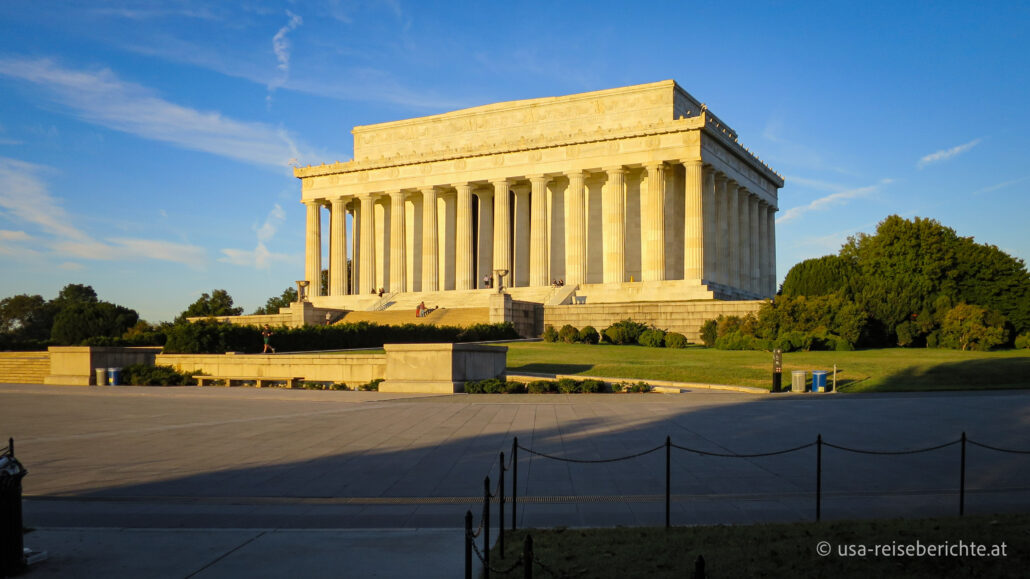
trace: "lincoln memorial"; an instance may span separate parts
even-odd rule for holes
[[[711,300],[758,300],[775,294],[775,211],[783,178],[742,145],[730,127],[672,80],[572,95],[495,103],[432,116],[354,127],[354,160],[295,168],[307,209],[305,278],[310,284],[309,299],[316,307],[355,310],[413,307],[412,300],[436,301],[450,308],[485,306],[499,284],[515,299],[551,306]],[[320,272],[328,267],[328,288],[320,288]],[[323,210],[328,212],[328,232],[323,232]],[[322,262],[325,241],[329,263]],[[372,296],[382,287],[387,297]]]

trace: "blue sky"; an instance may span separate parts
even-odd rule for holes
[[[299,184],[287,166],[350,159],[352,127],[508,100],[554,96],[673,78],[735,129],[744,143],[785,177],[777,223],[778,275],[802,259],[835,252],[850,234],[869,232],[888,214],[929,217],[1026,260],[1030,257],[1030,162],[1030,5],[1018,2],[734,2],[520,2],[276,2],[47,2],[7,0],[0,29],[0,297],[27,292],[50,298],[67,283],[90,283],[102,298],[135,308],[149,321],[169,320],[205,291],[226,288],[248,312],[303,276],[304,221]]]

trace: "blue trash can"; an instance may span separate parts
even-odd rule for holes
[[[827,371],[812,371],[812,392],[826,392],[827,378]]]
[[[120,373],[122,369],[113,367],[108,369],[108,385],[120,385]]]

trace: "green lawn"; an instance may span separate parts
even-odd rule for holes
[[[907,391],[1001,388],[1030,388],[1030,350],[1011,350],[995,352],[966,352],[942,349],[914,349],[895,348],[846,352],[798,352],[783,354],[783,383],[789,386],[791,370],[832,370],[835,363],[838,367],[837,384],[842,392]],[[714,350],[695,346],[679,350],[634,346],[534,343],[509,343],[507,366],[510,371],[593,375],[631,380],[663,380],[710,383],[771,388],[772,356],[770,352]]]
[[[491,553],[491,568],[508,569],[520,555],[526,533],[532,534],[535,558],[552,572],[553,576],[535,564],[533,577],[579,577],[602,578],[646,577],[692,577],[697,556],[704,556],[707,577],[822,577],[845,578],[894,577],[1025,577],[1030,563],[1030,514],[905,520],[840,521],[836,522],[663,528],[560,529],[507,532],[504,559],[496,546]],[[985,545],[988,552],[997,545],[997,556],[969,556],[969,547],[958,547],[959,543]],[[861,553],[860,545],[867,547],[866,556],[842,556],[840,549],[847,553],[847,545],[855,545],[851,553]],[[925,549],[931,544],[951,556],[928,556]],[[494,577],[524,577],[521,566],[508,574],[490,574]],[[816,552],[821,540],[829,544],[829,554],[824,556]],[[922,544],[924,556],[917,556]],[[881,544],[879,553],[872,550]]]

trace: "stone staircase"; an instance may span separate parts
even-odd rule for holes
[[[43,384],[44,380],[50,373],[50,360],[48,352],[0,352],[0,383],[20,383]]]
[[[422,324],[465,327],[477,324],[489,323],[489,307],[457,308],[440,308],[421,318],[415,316],[415,306],[409,309],[403,309],[392,307],[383,311],[359,311],[349,312],[336,323],[357,323],[362,321],[384,325]]]

